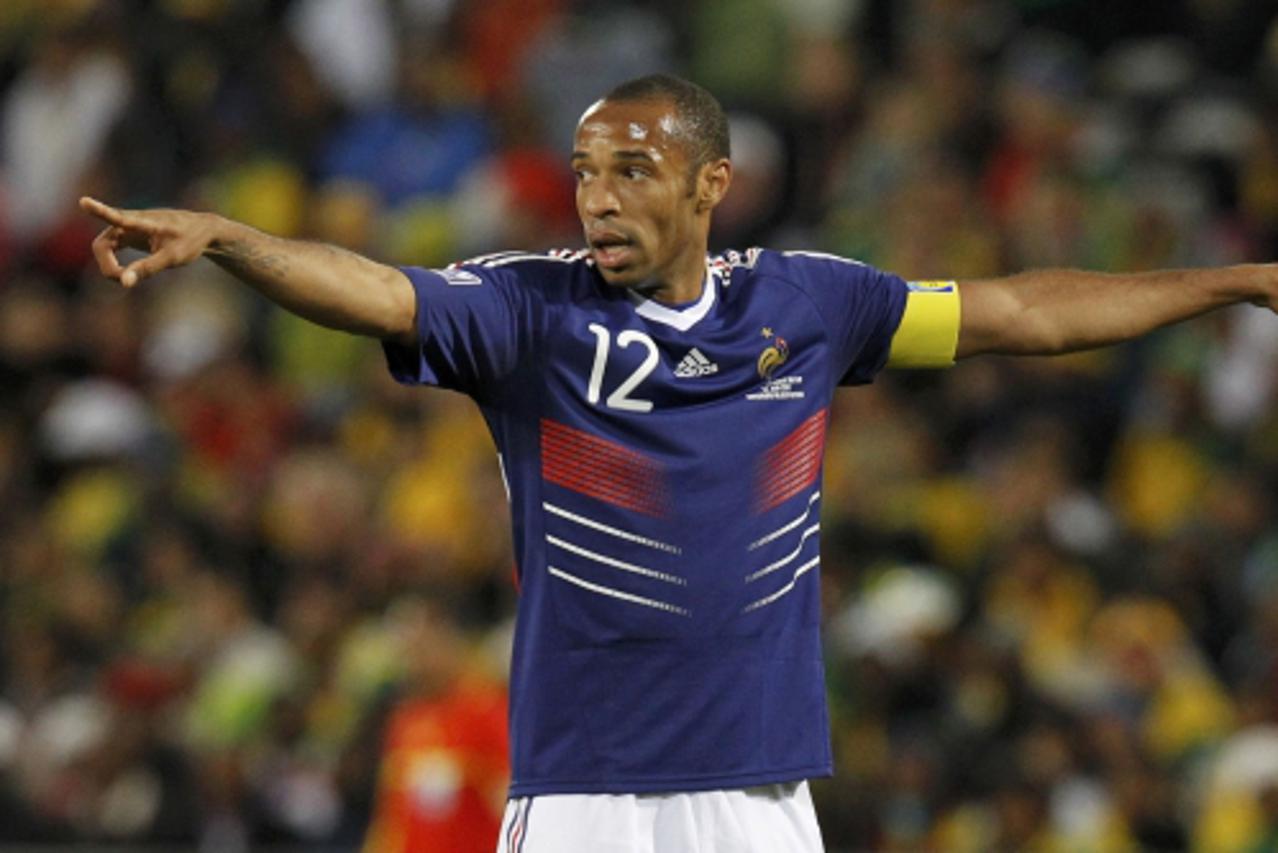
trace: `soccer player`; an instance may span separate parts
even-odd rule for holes
[[[504,251],[438,270],[392,268],[333,247],[278,239],[215,215],[175,210],[122,211],[87,198],[82,207],[108,223],[93,247],[103,273],[128,287],[164,269],[207,256],[278,303],[316,323],[382,338],[391,371],[398,380],[457,389],[475,398],[491,428],[509,484],[521,589],[511,680],[512,779],[499,848],[504,851],[815,851],[821,840],[805,779],[832,772],[819,636],[818,582],[822,449],[834,389],[870,381],[885,365],[940,366],[981,353],[1052,354],[1111,344],[1237,301],[1278,306],[1278,267],[1263,265],[1120,276],[1053,269],[981,281],[912,283],[856,262],[814,252],[734,251],[707,257],[709,223],[732,178],[726,118],[711,94],[677,77],[651,76],[623,84],[588,109],[577,126],[571,160],[587,249],[543,254]],[[123,267],[116,251],[130,245],[150,254]]]

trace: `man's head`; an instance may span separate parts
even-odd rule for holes
[[[714,97],[697,85],[668,75],[651,75],[622,84],[589,108],[580,120],[575,136],[572,165],[577,178],[577,209],[598,269],[609,284],[653,289],[658,297],[676,300],[698,294],[712,211],[727,190],[731,175],[726,115]]]
[[[664,101],[673,107],[676,139],[689,155],[690,165],[693,169],[731,156],[728,119],[721,105],[710,92],[694,83],[669,74],[653,74],[628,81],[619,85],[606,94],[602,100],[614,103],[653,101]]]

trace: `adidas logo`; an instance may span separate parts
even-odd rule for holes
[[[688,378],[712,375],[718,372],[719,366],[710,360],[698,349],[693,347],[679,363],[674,372],[675,376],[681,378]]]

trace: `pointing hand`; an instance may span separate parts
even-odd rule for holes
[[[200,257],[213,241],[218,217],[212,214],[170,209],[137,210],[121,210],[89,197],[81,197],[80,208],[105,222],[108,226],[93,240],[92,249],[100,270],[104,276],[118,280],[126,287],[132,287],[143,279],[163,270],[186,264]],[[123,267],[117,255],[121,248],[139,249],[149,254]]]

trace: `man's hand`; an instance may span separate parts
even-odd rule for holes
[[[275,237],[216,214],[172,209],[121,210],[87,197],[80,199],[80,207],[108,225],[93,241],[92,248],[102,274],[130,288],[148,276],[205,257],[282,307],[302,317],[328,327],[411,344],[416,342],[416,293],[402,271],[330,245]],[[122,248],[135,248],[150,254],[123,267],[116,253]]]
[[[139,211],[121,210],[89,197],[82,197],[79,202],[81,209],[105,222],[108,226],[93,240],[92,249],[103,276],[118,280],[126,287],[132,287],[143,279],[163,270],[183,265],[200,258],[215,240],[219,218],[214,214],[168,209]],[[123,267],[117,254],[121,248],[134,248],[150,254]]]

